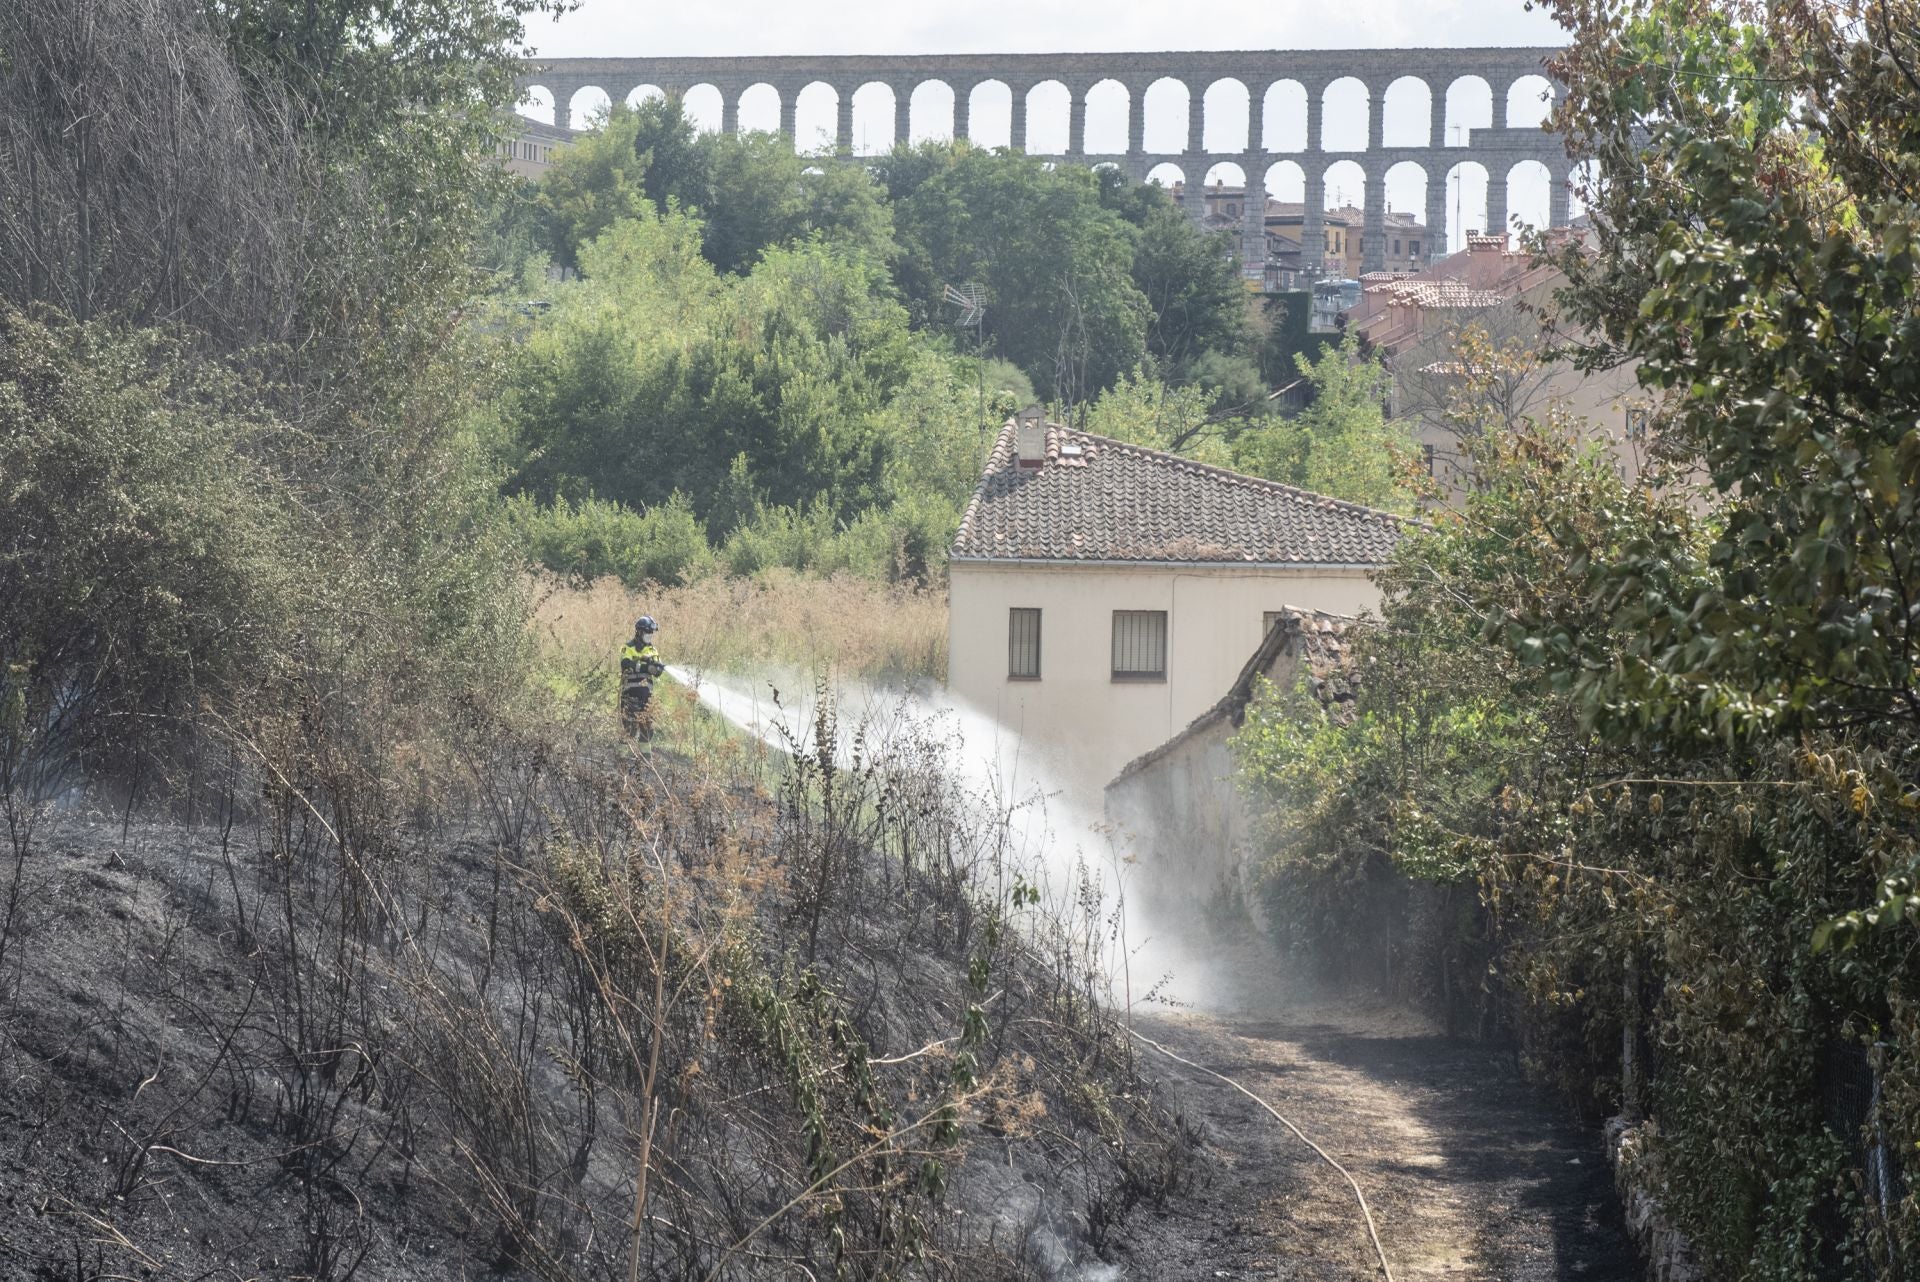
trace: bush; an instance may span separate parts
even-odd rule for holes
[[[312,546],[296,527],[292,496],[252,455],[275,427],[221,374],[154,334],[123,335],[92,325],[55,329],[14,312],[0,312],[0,619],[0,685],[10,714],[0,726],[0,756],[17,763],[36,757],[55,767],[110,755],[122,761],[153,742],[174,717],[194,714],[204,699],[267,685],[288,667],[296,601],[313,572]]]
[[[633,589],[647,582],[681,585],[709,571],[715,563],[702,528],[684,494],[676,492],[666,501],[641,513],[616,502],[588,498],[575,505],[562,498],[547,507],[524,495],[509,501],[510,519],[525,544],[531,561],[581,582],[611,575]]]
[[[885,507],[871,507],[842,527],[823,502],[806,507],[761,507],[751,521],[733,530],[720,551],[721,562],[731,576],[748,576],[779,569],[827,575],[847,574],[894,583],[928,583],[945,576],[947,550],[956,529],[957,515],[951,503],[940,495],[912,495]]]

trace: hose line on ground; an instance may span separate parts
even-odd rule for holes
[[[1131,1035],[1174,1061],[1218,1079],[1250,1099],[1283,1125],[1345,1179],[1353,1191],[1386,1282],[1394,1282],[1390,1266],[1367,1202],[1359,1184],[1349,1172],[1291,1121],[1246,1087],[1223,1074],[1187,1059],[1129,1026]]]

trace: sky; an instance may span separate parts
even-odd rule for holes
[[[836,0],[735,0],[731,3],[680,4],[619,0],[585,0],[561,18],[529,24],[529,41],[538,56],[616,56],[1161,51],[1559,44],[1565,36],[1551,18],[1517,0],[1363,0],[1348,4],[1294,0],[1212,0],[1200,22],[1185,4],[1068,0]],[[1386,195],[1389,209],[1423,212],[1426,180],[1448,182],[1449,240],[1457,247],[1468,229],[1484,226],[1486,176],[1472,165],[1445,175],[1391,174]],[[1259,120],[1263,86],[1252,86],[1251,100],[1201,101],[1207,150],[1238,150],[1250,120]],[[875,85],[855,95],[855,152],[882,150],[891,141],[891,92]],[[796,130],[802,151],[829,141],[834,111],[830,92],[820,85],[799,98]],[[925,102],[918,90],[909,108],[913,138],[950,136],[952,104],[942,85]],[[1508,207],[1527,222],[1545,221],[1547,175],[1521,170],[1508,183]],[[1179,150],[1179,143],[1156,146],[1156,137],[1184,137],[1184,106],[1150,97],[1144,104],[1148,150]],[[1449,99],[1446,119],[1478,125],[1532,110],[1529,104]],[[1004,102],[976,96],[972,109],[972,136],[988,145],[1004,141],[1009,111]],[[1096,134],[1125,139],[1127,105],[1088,99],[1088,149],[1097,151]],[[1298,166],[1277,155],[1271,171],[1251,176],[1279,200],[1299,200],[1302,179]],[[742,128],[778,128],[778,99],[764,86],[740,103]],[[1328,204],[1363,203],[1358,168],[1349,164],[1327,170]],[[1065,131],[1065,102],[1044,102],[1044,86],[1029,101],[1030,129]],[[1427,105],[1387,101],[1385,129],[1426,128]],[[688,95],[687,112],[707,128],[718,127],[719,94],[707,86]],[[1236,165],[1200,176],[1155,171],[1158,180],[1246,181]],[[573,106],[576,126],[605,99],[585,90]],[[1277,136],[1250,141],[1278,152],[1294,150],[1303,140]],[[1270,103],[1268,119],[1304,121],[1304,104],[1292,107],[1292,116]],[[551,121],[551,102],[536,99],[522,110]],[[1330,128],[1348,116],[1331,96],[1325,107]],[[1053,150],[1034,136],[1034,149]]]
[[[1199,10],[1161,0],[974,0],[833,0],[734,0],[730,3],[679,4],[632,0],[584,0],[575,11],[529,30],[536,52],[554,57],[864,53],[1079,52],[1557,44],[1564,39],[1558,27],[1542,12],[1527,13],[1521,0],[1364,0],[1350,4],[1293,0],[1214,0]]]

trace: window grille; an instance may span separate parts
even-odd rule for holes
[[[1112,647],[1112,675],[1115,680],[1164,680],[1166,673],[1167,612],[1163,611],[1114,611],[1113,616]]]
[[[1009,659],[1008,674],[1010,679],[1037,680],[1041,674],[1041,610],[1037,608],[1010,608],[1009,613]]]

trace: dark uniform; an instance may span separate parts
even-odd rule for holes
[[[658,652],[651,642],[652,627],[637,627],[634,637],[624,646],[620,661],[621,686],[619,703],[622,727],[626,732],[647,735],[651,728],[649,705],[655,679],[664,673],[665,669]],[[651,619],[642,621],[650,625]]]

